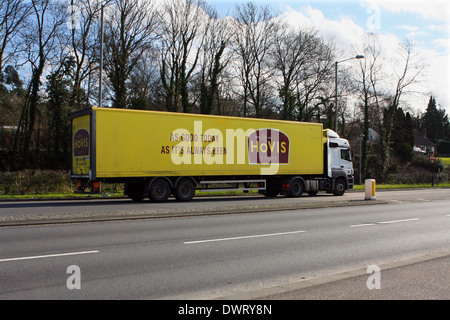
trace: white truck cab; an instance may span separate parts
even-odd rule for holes
[[[342,193],[347,189],[349,190],[353,189],[354,180],[353,176],[354,172],[351,154],[351,149],[348,140],[342,138],[334,131],[326,128],[327,136],[327,161],[328,163],[327,168],[328,172],[327,175],[331,180],[334,185],[331,189],[338,195]]]

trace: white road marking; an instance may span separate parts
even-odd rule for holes
[[[389,221],[385,221],[372,223],[368,223],[353,225],[350,226],[350,228],[361,227],[369,226],[373,226],[379,224],[388,224],[404,222],[415,221],[419,220],[419,218],[413,218],[409,219],[395,220]]]
[[[10,258],[4,259],[0,259],[0,262],[16,261],[23,260],[37,259],[48,258],[57,257],[68,256],[77,255],[88,254],[97,253],[100,251],[95,250],[93,251],[86,251],[78,252],[64,253],[47,255],[33,256],[24,257]]]
[[[395,220],[389,221],[379,222],[379,224],[388,224],[402,222],[416,221],[420,219],[418,218],[411,218],[413,219],[409,219]]]
[[[369,226],[376,225],[373,223],[367,223],[365,224],[351,225],[350,228],[359,227]]]
[[[194,244],[212,242],[226,241],[253,238],[264,237],[276,236],[293,234],[303,233],[307,231],[301,230],[299,231],[295,231],[279,233],[264,234],[256,235],[252,235],[236,237],[225,238],[211,239],[204,240],[192,241],[184,242],[184,244]]]

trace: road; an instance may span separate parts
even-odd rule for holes
[[[207,214],[218,214],[242,212],[270,211],[284,209],[298,209],[343,206],[365,205],[408,202],[420,202],[444,199],[450,198],[450,189],[435,189],[381,191],[376,193],[376,201],[364,201],[364,192],[350,192],[341,197],[335,197],[331,195],[323,194],[313,197],[306,196],[299,198],[286,198],[282,196],[275,198],[266,198],[260,195],[236,196],[198,197],[189,202],[178,202],[172,199],[165,203],[153,203],[146,201],[135,203],[127,199],[73,200],[67,201],[38,201],[0,202],[0,226],[13,225],[69,222],[78,221],[105,221],[119,219],[134,219],[162,217],[170,217]]]
[[[188,209],[189,214],[172,217],[174,211],[163,219],[134,219],[115,221],[0,227],[0,299],[202,299],[243,297],[260,298],[273,293],[271,289],[359,269],[374,265],[383,265],[439,252],[450,252],[450,189],[435,189],[430,191],[398,192],[380,192],[376,195],[380,205],[366,205],[360,202],[361,193],[352,193],[339,200],[349,206],[338,206],[334,197],[303,198],[304,202],[317,203],[317,199],[331,202],[329,207],[274,211],[273,207],[252,212],[257,199],[197,200]],[[91,213],[94,209],[114,214],[121,211],[146,212],[151,209],[141,208],[152,204],[134,204],[124,201],[107,201],[102,205],[98,201],[80,204],[72,203],[0,203],[0,216],[12,218],[15,210],[19,210],[20,221],[24,217],[81,214]],[[206,214],[208,208],[237,206],[236,202],[245,207],[247,214]],[[180,203],[157,204],[167,211]],[[192,215],[194,206],[203,214]],[[290,199],[276,198],[270,204]],[[249,292],[258,292],[259,296],[244,295]],[[444,293],[450,295],[447,282]]]

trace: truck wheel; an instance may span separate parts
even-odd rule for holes
[[[267,181],[267,185],[266,190],[263,191],[264,196],[271,198],[277,197],[281,190],[281,186],[279,182],[275,180],[276,181]]]
[[[177,184],[174,191],[174,195],[177,201],[189,201],[194,197],[195,193],[195,186],[194,182],[190,179],[181,179]]]
[[[299,179],[295,179],[292,181],[291,182],[289,196],[290,197],[296,198],[297,197],[301,197],[303,192],[303,182]]]
[[[345,192],[346,188],[345,186],[345,182],[341,179],[337,179],[335,184],[335,188],[333,192],[333,195],[338,196],[343,196]]]
[[[151,185],[149,190],[149,194],[148,195],[151,201],[156,202],[163,202],[167,200],[171,193],[171,187],[169,183],[166,179],[161,178],[157,178],[159,179],[154,180]]]
[[[141,202],[144,198],[144,188],[143,184],[139,183],[131,183],[127,185],[127,194],[129,198],[136,202]]]

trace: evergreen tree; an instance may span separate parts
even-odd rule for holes
[[[71,139],[70,118],[71,107],[69,103],[72,91],[74,59],[71,57],[64,61],[60,68],[52,73],[47,77],[48,83],[47,90],[48,96],[48,100],[46,104],[47,134],[47,157],[46,165],[53,169],[57,168],[68,169],[70,158],[70,143]]]
[[[430,97],[426,112],[423,117],[422,121],[423,127],[426,131],[426,137],[436,142],[441,139],[445,137],[448,131],[449,123],[448,117],[444,109],[438,109],[436,105],[436,101],[434,97]]]
[[[393,123],[394,129],[392,133],[393,150],[393,154],[402,164],[412,159],[413,151],[413,143],[414,145],[413,130],[412,119],[410,113],[408,112],[405,114],[402,108],[398,108],[395,113]]]
[[[437,152],[440,154],[450,154],[450,125],[448,117],[446,113],[445,109],[437,107],[435,98],[431,96],[425,113],[422,118],[422,128],[427,137],[437,144]]]

